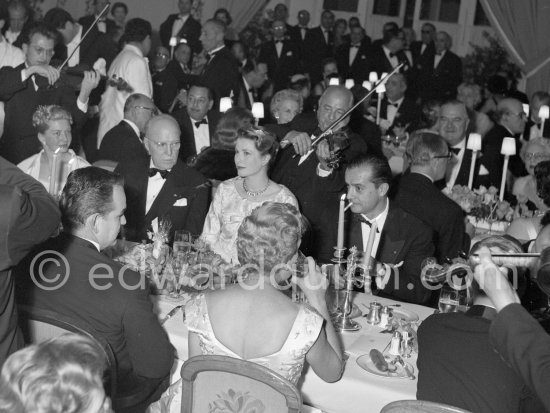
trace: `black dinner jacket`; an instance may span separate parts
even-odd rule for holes
[[[16,164],[40,151],[42,147],[37,137],[36,131],[32,124],[32,116],[38,105],[46,105],[57,104],[69,110],[73,118],[73,147],[77,147],[79,131],[85,120],[85,113],[78,109],[76,102],[77,98],[74,91],[70,86],[48,87],[45,78],[37,76],[37,82],[44,85],[35,90],[33,81],[29,78],[22,82],[21,73],[25,67],[24,63],[15,68],[6,67],[0,68],[0,100],[5,102],[5,109],[4,132],[0,141],[0,155],[4,157],[9,161]]]
[[[408,124],[407,131],[409,132],[415,130],[418,123],[420,119],[420,110],[414,99],[406,95],[398,109],[395,117],[390,128],[390,130],[397,124],[405,125]],[[380,117],[386,120],[387,116],[388,101],[387,96],[385,96],[381,103],[381,110]]]
[[[59,274],[60,266],[47,261],[49,251],[60,253],[71,270],[67,273],[66,282],[58,287],[46,290],[30,282],[26,295],[22,295],[22,300],[32,307],[51,311],[88,323],[95,331],[106,339],[112,348],[116,358],[119,384],[123,385],[130,374],[153,379],[163,378],[169,374],[174,358],[174,352],[167,335],[160,324],[150,301],[147,281],[141,279],[140,274],[125,267],[98,251],[91,242],[67,233],[61,233],[58,237],[51,239],[41,246],[27,257],[27,265],[19,267],[21,277],[29,278],[29,265],[34,257],[41,253],[35,265],[43,264],[44,274],[49,277]],[[109,279],[101,278],[92,278],[93,274],[109,274],[113,275]],[[142,282],[143,288],[137,288]]]
[[[332,31],[329,31],[328,40],[328,45],[323,34],[323,29],[319,26],[309,30],[303,43],[303,58],[305,71],[310,74],[310,81],[313,86],[322,80],[322,61],[327,58],[333,56],[334,40],[334,35]]]
[[[163,71],[152,73],[153,97],[155,105],[164,113],[168,113],[179,91],[178,86],[178,81],[173,72],[170,68],[166,67]]]
[[[249,109],[247,110],[252,110],[252,104],[255,103],[251,101],[245,84],[242,75],[238,82],[238,87],[234,95],[234,104],[239,107]],[[257,93],[255,89],[253,89],[252,93],[255,100],[257,96]]]
[[[83,33],[92,25],[96,18],[96,16],[94,15],[88,15],[81,17],[78,21],[78,23],[82,25],[85,29],[84,29]],[[114,20],[110,19],[111,18],[107,18],[105,19],[106,29],[106,33],[104,33],[110,37],[111,37],[113,32],[114,34],[117,30],[117,26]],[[102,33],[97,30],[97,26],[96,24],[96,29],[99,33]]]
[[[127,207],[125,215],[127,221],[126,228],[126,237],[130,240],[140,242],[147,237],[147,231],[151,226],[151,222],[156,218],[161,219],[170,219],[172,224],[171,235],[176,230],[187,230],[194,234],[201,234],[209,203],[209,187],[205,184],[207,180],[198,172],[188,167],[179,159],[167,177],[163,186],[148,212],[145,213],[148,181],[149,159],[138,159],[119,163],[115,171],[121,174],[125,179],[125,190],[127,201]],[[176,201],[182,201],[186,200],[187,206],[175,206]]]
[[[382,231],[377,253],[375,258],[382,263],[392,264],[396,265],[402,262],[401,266],[393,270],[388,282],[381,293],[396,299],[423,305],[428,302],[432,292],[423,286],[420,279],[421,263],[425,258],[433,255],[434,249],[431,229],[416,217],[400,208],[391,201],[390,203],[387,217]],[[354,219],[353,214],[349,214],[347,225],[347,247],[356,246],[360,251],[364,250],[361,226],[360,222]],[[415,288],[409,289],[410,284]]]
[[[179,154],[179,158],[185,163],[189,158],[196,156],[201,148],[196,148],[194,136],[194,131],[192,121],[187,112],[186,108],[182,108],[172,114],[180,126],[181,132],[181,145]],[[211,109],[207,114],[207,118],[210,140],[211,144],[218,123],[221,116],[220,112]]]
[[[99,160],[110,160],[118,163],[130,161],[135,158],[148,159],[148,154],[141,138],[136,134],[134,130],[127,122],[123,120],[106,133],[101,143],[97,158]]]
[[[377,72],[379,78],[383,72],[390,73],[393,69],[393,68],[385,53],[382,45],[373,45],[371,51],[371,62],[369,66],[369,72],[373,71]],[[404,63],[404,66],[399,70],[403,73],[408,73],[410,70],[409,66],[408,59],[403,51],[395,53],[399,63]]]
[[[458,85],[462,82],[462,60],[455,54],[447,49],[436,68],[433,68],[433,60],[432,63],[431,75],[428,79],[425,90],[420,90],[419,92],[424,100],[435,99],[443,100],[443,101],[456,98]],[[428,72],[431,69],[427,68]]]
[[[361,83],[365,80],[368,80],[369,72],[368,73],[371,57],[370,53],[371,45],[370,37],[365,36],[360,45],[356,55],[351,65],[349,63],[349,55],[351,46],[348,42],[341,45],[336,49],[335,56],[338,66],[339,74],[345,79],[351,78],[357,83]]]
[[[258,61],[266,63],[268,68],[268,75],[274,84],[274,92],[287,88],[291,77],[295,74],[301,72],[300,57],[300,50],[298,45],[291,40],[284,39],[280,57],[277,56],[276,46],[274,41],[264,42],[261,46]]]
[[[469,178],[469,175],[473,151],[467,148],[467,139],[466,141],[466,148],[460,165],[458,174],[456,179],[454,185],[458,185],[467,186]],[[479,175],[479,171],[483,156],[479,151],[476,161],[472,188],[477,188],[481,185],[488,187],[489,185],[489,180],[488,175]],[[442,189],[446,187],[446,183],[445,178],[434,183],[438,189]],[[457,161],[454,159],[450,159],[448,167],[452,167],[452,163]]]
[[[403,175],[400,179],[393,199],[397,205],[418,218],[430,227],[433,231],[435,250],[435,255],[441,263],[444,258],[457,258],[460,252],[469,251],[469,240],[465,232],[464,213],[458,204],[442,193],[427,176],[418,173],[410,172]]]
[[[434,42],[430,42],[426,47],[423,53],[421,53],[422,45],[423,45],[422,41],[415,41],[411,43],[410,49],[413,59],[413,63],[416,69],[421,69],[426,66],[433,68],[433,61],[435,53],[435,47]]]
[[[485,135],[482,142],[482,148],[483,158],[482,163],[489,173],[489,184],[499,188],[501,183],[502,171],[504,158],[500,151],[504,137],[513,137],[512,133],[506,128],[499,124],[495,124]],[[516,177],[525,175],[526,173],[523,163],[518,154],[510,157],[508,169]],[[516,138],[516,153],[519,154],[521,149],[521,142]]]
[[[176,36],[180,38],[185,38],[192,49],[193,53],[198,53],[202,48],[199,38],[201,33],[201,24],[190,15],[189,16]],[[172,32],[172,28],[175,21],[178,17],[178,14],[170,14],[166,20],[160,25],[159,34],[162,45],[170,50],[170,46],[169,44]]]

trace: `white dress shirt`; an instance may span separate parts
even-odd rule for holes
[[[353,63],[357,55],[359,49],[359,45],[356,47],[352,45],[350,46],[349,55],[349,65],[350,67]]]
[[[377,232],[375,236],[374,243],[372,248],[371,257],[377,257],[378,248],[380,241],[380,236],[382,231],[388,214],[389,206],[389,202],[386,198],[386,204],[384,209],[378,216],[373,219],[367,218],[365,214],[361,214],[366,220],[372,223],[376,220],[377,228]],[[363,250],[365,251],[368,241],[371,229],[371,226],[365,223],[361,222],[362,237],[363,245]]]
[[[401,98],[394,102],[390,102],[389,98],[388,101],[386,117],[390,124],[390,125],[393,124],[396,115],[404,99],[404,97]]]
[[[437,67],[441,60],[444,56],[446,52],[445,50],[443,51],[442,51],[440,55],[436,54],[434,58],[434,69],[437,68]]]
[[[7,67],[5,66],[13,67],[17,67],[25,61],[25,56],[22,50],[17,47],[13,46],[4,39],[2,39],[0,34],[0,67]]]
[[[158,173],[153,176],[148,178],[147,192],[146,199],[146,208],[145,213],[147,214],[155,200],[162,188],[166,180],[161,177],[160,173]],[[150,168],[157,168],[154,164],[152,158],[150,161]]]
[[[281,56],[282,50],[284,45],[283,43],[283,39],[274,39],[276,49],[277,57],[280,58]]]
[[[4,36],[8,42],[8,43],[13,44],[17,39],[21,32],[14,32],[9,29],[5,32]]]
[[[80,40],[81,42],[82,26],[78,24],[78,31],[74,38],[67,45],[67,56],[70,56],[73,51],[76,50],[70,59],[69,58],[68,66],[71,67],[78,65],[80,61],[79,46]]]
[[[243,76],[242,78],[245,86],[246,91],[248,95],[251,106],[254,102],[254,96],[252,92],[251,93],[252,88],[251,87],[246,80],[247,79]]]
[[[390,53],[392,53],[387,47],[383,45],[382,47],[384,52],[392,67],[393,68],[397,67],[399,63],[397,56],[390,56]]]
[[[172,28],[172,32],[171,37],[176,37],[184,25],[189,16],[190,15],[184,15],[186,16],[179,15],[177,19],[174,22]]]
[[[466,147],[466,139],[464,139],[456,145],[455,145],[450,148],[455,148],[460,150],[458,154],[453,154],[453,158],[454,162],[450,175],[447,181],[447,187],[452,188],[455,184],[464,156]]]
[[[192,123],[195,145],[197,154],[201,152],[205,147],[210,147],[209,125],[207,124],[201,123],[197,129],[195,122],[199,121],[190,117],[191,123]],[[207,115],[204,119],[208,122]]]

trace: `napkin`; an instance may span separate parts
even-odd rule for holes
[[[180,198],[172,205],[175,207],[182,207],[187,206],[187,199],[185,198]]]
[[[350,347],[346,349],[346,352],[354,356],[358,356],[369,353],[372,348],[377,348],[377,342],[371,336],[362,335],[355,341],[354,341]],[[383,349],[378,349],[381,350]]]

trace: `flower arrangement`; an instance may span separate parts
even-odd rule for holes
[[[159,258],[161,250],[164,245],[168,244],[169,240],[169,236],[172,225],[169,220],[160,220],[156,231],[148,231],[147,234],[150,240],[153,241],[153,250],[152,254],[155,259]]]
[[[473,190],[468,188],[467,186],[455,185],[452,189],[446,188],[442,192],[454,201],[469,215],[479,220],[496,221],[511,221],[514,215],[514,210],[507,201],[500,201],[498,197],[498,190],[493,186],[488,188],[481,186],[477,189]]]

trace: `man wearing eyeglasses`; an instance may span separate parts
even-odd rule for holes
[[[42,148],[32,123],[32,115],[38,105],[50,105],[54,104],[62,106],[71,112],[75,126],[73,132],[73,137],[84,122],[88,106],[89,97],[92,90],[97,87],[100,79],[99,75],[94,71],[85,72],[78,97],[70,86],[57,83],[61,72],[49,65],[54,53],[55,33],[43,24],[38,24],[31,29],[23,45],[23,50],[26,62],[14,68],[6,67],[0,69],[0,101],[5,101],[5,128],[0,145],[0,154],[12,163],[16,164],[39,152]],[[73,139],[73,144],[78,153],[78,140]]]
[[[482,149],[483,156],[482,163],[488,171],[489,179],[489,184],[498,188],[501,183],[502,172],[504,158],[501,154],[501,148],[504,137],[511,137],[515,138],[516,144],[516,155],[510,157],[509,166],[509,170],[515,178],[526,175],[525,167],[519,156],[521,145],[519,137],[524,130],[527,119],[521,101],[511,98],[506,98],[499,102],[495,113],[496,123],[494,127],[486,134],[483,140]]]
[[[147,239],[147,231],[158,229],[160,222],[169,220],[171,224],[171,236],[175,230],[186,230],[196,234],[201,234],[209,202],[209,186],[206,179],[198,172],[186,166],[178,157],[181,144],[180,137],[181,132],[177,121],[169,115],[159,115],[151,119],[146,125],[144,143],[150,158],[122,161],[115,170],[124,176],[127,201],[125,234],[127,239],[139,242]]]
[[[435,255],[440,263],[446,258],[452,259],[458,257],[460,252],[469,250],[469,238],[465,232],[464,213],[458,204],[442,193],[434,183],[444,177],[449,160],[452,156],[447,144],[441,136],[433,133],[414,133],[408,141],[405,155],[410,165],[410,172],[402,176],[398,184],[394,200],[401,208],[415,216],[431,227],[434,232]]]

